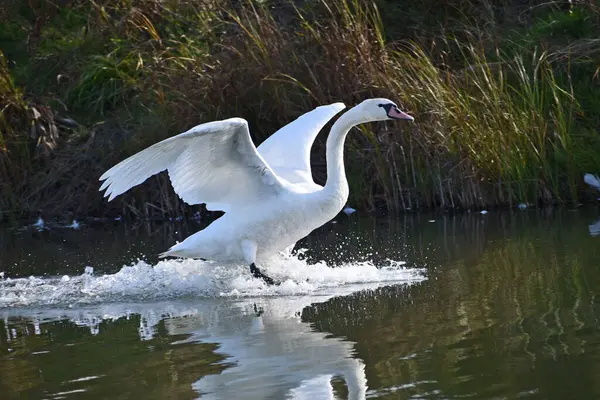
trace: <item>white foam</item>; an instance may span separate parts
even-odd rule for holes
[[[311,265],[293,255],[279,255],[261,265],[265,273],[282,283],[277,286],[268,286],[261,280],[252,277],[246,265],[225,265],[217,263],[190,259],[178,260],[163,260],[153,266],[144,261],[139,261],[113,274],[95,275],[92,267],[86,267],[83,274],[74,276],[34,277],[0,280],[0,307],[62,306],[73,307],[80,305],[110,302],[161,300],[185,297],[196,298],[210,297],[303,295],[315,293],[326,288],[370,282],[403,282],[423,279],[422,270],[404,268],[402,262],[391,261],[386,266],[376,266],[369,262],[351,263],[336,267],[329,267],[323,262]]]
[[[95,276],[90,266],[81,276],[42,279],[34,277],[9,281],[5,280],[0,290],[0,300],[6,303],[16,297],[22,303],[8,303],[15,307],[0,308],[0,316],[6,323],[12,317],[26,318],[37,328],[24,334],[44,335],[49,321],[67,320],[79,326],[87,327],[92,335],[101,334],[105,326],[101,322],[126,318],[139,320],[138,332],[140,340],[149,340],[156,336],[159,323],[164,320],[164,328],[170,336],[184,335],[183,339],[174,343],[203,341],[219,344],[218,352],[230,366],[221,373],[202,377],[191,385],[203,398],[230,399],[244,392],[248,398],[278,398],[285,394],[289,399],[335,398],[331,381],[334,376],[345,380],[350,398],[365,398],[368,389],[364,362],[356,357],[354,343],[315,330],[310,323],[302,321],[298,313],[311,304],[322,303],[335,296],[344,296],[360,290],[376,289],[397,282],[411,284],[424,279],[420,270],[403,268],[402,263],[394,263],[378,268],[368,263],[352,263],[332,269],[323,263],[309,265],[293,256],[281,256],[264,265],[266,272],[285,281],[280,287],[268,287],[250,275],[245,266],[225,266],[199,261],[163,261],[152,267],[144,262],[138,262],[111,275]],[[97,376],[83,376],[68,382],[85,382]],[[18,338],[15,329],[6,337],[9,342]],[[156,301],[139,301],[140,298],[168,298]],[[64,395],[72,392],[56,393],[54,398]]]

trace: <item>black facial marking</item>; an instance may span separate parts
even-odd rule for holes
[[[386,112],[386,114],[388,114],[393,106],[394,107],[396,106],[390,103],[386,103],[388,104],[379,104],[379,107],[383,107]]]
[[[388,115],[388,117],[392,118],[390,115],[390,111],[397,108],[397,106],[392,103],[389,103],[385,104],[379,104],[379,107],[383,107],[386,112],[386,115]]]

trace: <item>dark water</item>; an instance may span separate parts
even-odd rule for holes
[[[0,230],[0,270],[6,273],[0,285],[0,399],[44,398],[145,399],[181,398],[246,399],[442,398],[507,399],[600,399],[600,300],[600,238],[590,234],[590,226],[600,217],[595,209],[528,211],[464,215],[426,215],[381,219],[346,217],[317,231],[301,244],[307,252],[278,262],[286,267],[277,273],[301,271],[274,292],[253,281],[242,266],[228,269],[195,262],[157,262],[155,254],[200,227],[176,223],[130,226],[120,222],[101,224],[84,223],[79,231],[55,227],[44,231],[4,229]]]

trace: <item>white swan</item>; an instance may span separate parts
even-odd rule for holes
[[[105,181],[100,188],[111,200],[155,174],[167,169],[173,188],[181,199],[190,204],[206,203],[208,210],[221,210],[226,213],[203,230],[188,237],[160,255],[224,261],[245,261],[254,275],[270,284],[274,281],[255,266],[256,261],[291,247],[298,241],[336,216],[347,201],[349,190],[344,168],[343,147],[347,133],[354,126],[362,123],[395,119],[414,120],[411,116],[399,110],[395,103],[387,99],[377,98],[365,100],[342,115],[333,125],[326,143],[327,181],[324,187],[313,183],[310,166],[310,149],[318,132],[331,118],[346,106],[341,103],[321,106],[297,119],[277,132],[257,148],[253,145],[246,120],[235,118],[202,124],[176,136],[164,140],[128,158],[105,172],[100,179]]]

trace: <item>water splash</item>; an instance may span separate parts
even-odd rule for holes
[[[164,260],[153,266],[144,261],[139,261],[113,274],[95,275],[92,267],[88,266],[82,275],[55,277],[4,278],[0,283],[0,307],[64,306],[69,307],[110,302],[162,300],[179,298],[234,297],[307,295],[328,288],[372,282],[385,282],[389,283],[411,281],[423,279],[423,270],[403,268],[403,262],[390,261],[384,266],[377,266],[369,262],[350,263],[337,267],[330,267],[324,262],[309,265],[295,256],[281,254],[261,264],[266,273],[282,283],[278,286],[268,286],[261,280],[253,278],[245,265],[226,265],[214,262],[188,259],[180,260]]]
[[[23,342],[21,336],[38,335],[47,336],[53,321],[67,321],[89,329],[90,335],[102,335],[109,326],[107,322],[121,319],[134,320],[138,325],[139,339],[143,341],[152,339],[159,335],[179,336],[171,345],[202,342],[218,344],[217,353],[224,357],[223,364],[228,367],[220,373],[202,376],[191,386],[202,398],[223,399],[235,398],[240,392],[250,398],[284,398],[294,399],[317,398],[334,398],[332,380],[342,380],[348,389],[348,398],[365,398],[367,383],[364,363],[356,354],[353,343],[325,332],[316,331],[312,325],[301,318],[301,311],[312,304],[323,303],[335,296],[344,296],[360,290],[376,289],[390,282],[353,283],[323,288],[306,295],[288,296],[185,298],[170,300],[143,302],[117,302],[86,305],[75,307],[16,307],[0,308],[0,318],[4,320],[6,342],[10,348]],[[90,375],[69,375],[66,381],[72,390],[94,390],[86,382],[105,375],[106,370],[97,365]],[[415,279],[404,277],[403,282],[407,285],[422,280],[421,275],[414,275]],[[93,280],[93,273],[89,269],[85,275]],[[10,321],[14,321],[15,328],[9,331]],[[52,352],[54,347],[41,352]],[[27,355],[43,353],[38,351]]]

